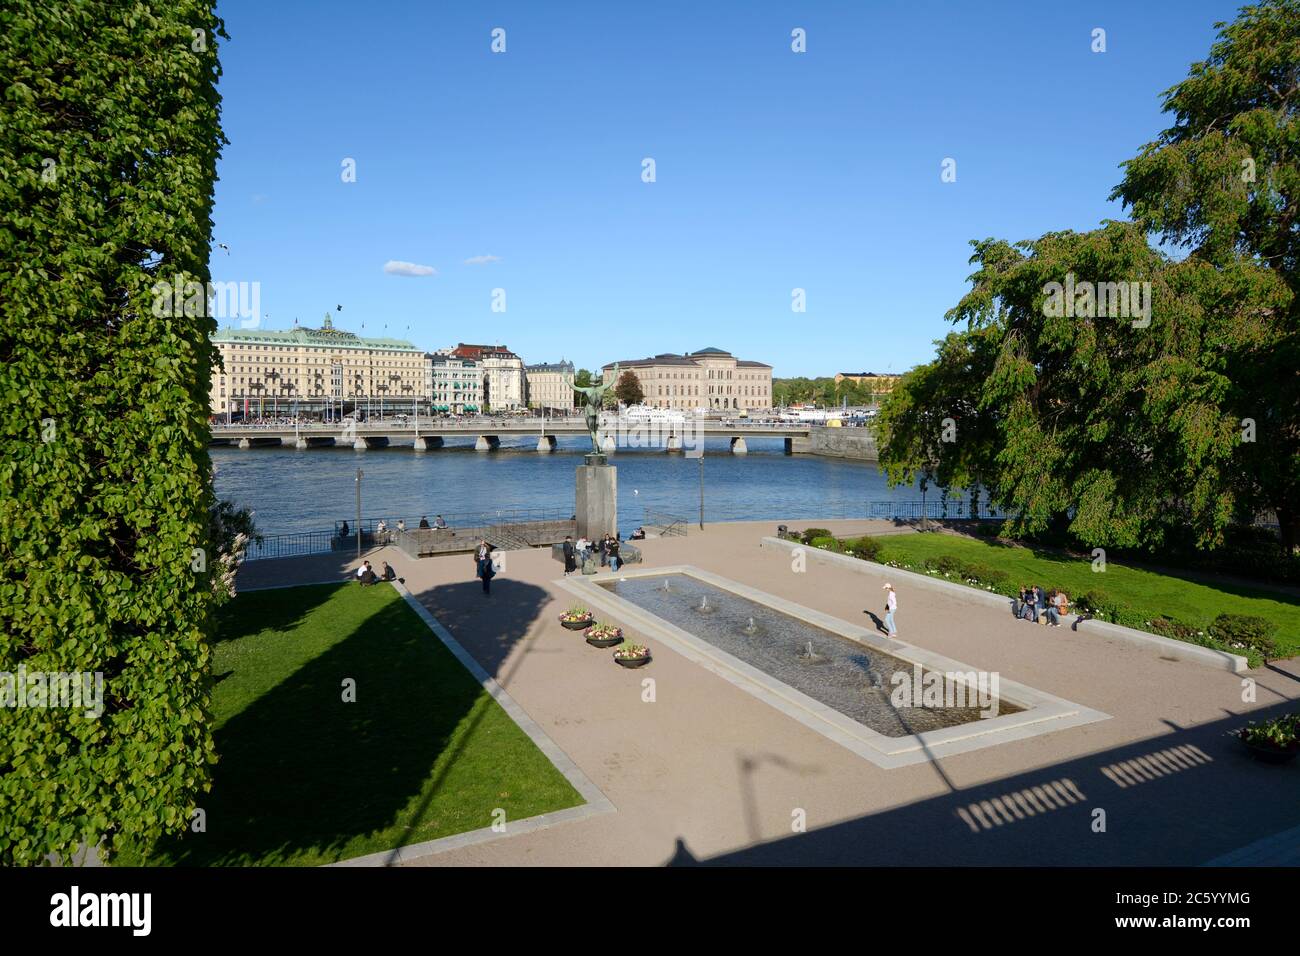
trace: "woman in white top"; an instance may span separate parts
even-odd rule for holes
[[[885,627],[888,635],[892,637],[897,635],[894,619],[894,614],[897,608],[897,603],[896,594],[892,584],[887,583],[882,586],[887,592],[886,601]]]

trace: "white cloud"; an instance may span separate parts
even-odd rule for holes
[[[396,260],[390,260],[384,264],[383,270],[386,274],[413,277],[437,275],[437,270],[431,266]]]
[[[482,255],[471,257],[465,260],[463,264],[472,265],[488,264],[501,261],[500,257],[492,255]]]

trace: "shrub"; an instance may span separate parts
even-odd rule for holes
[[[831,535],[820,535],[804,543],[817,548],[830,551],[837,553],[842,553],[844,549],[839,541]]]
[[[803,544],[812,544],[815,538],[832,537],[831,533],[828,529],[822,528],[810,528],[798,533]]]
[[[1209,628],[1210,634],[1218,640],[1232,647],[1242,647],[1255,650],[1266,659],[1275,659],[1280,652],[1272,636],[1277,624],[1264,618],[1251,615],[1219,614]]]
[[[217,40],[225,31],[206,0],[137,5],[87,0],[54,11],[47,2],[9,0],[0,19],[0,68],[6,91],[0,135],[0,262],[0,303],[0,408],[0,671],[101,675],[103,712],[89,719],[81,708],[31,706],[4,710],[0,738],[0,865],[34,865],[51,855],[65,860],[85,842],[110,859],[119,834],[146,842],[185,829],[215,760],[210,714],[213,573],[223,569],[208,523],[213,499],[207,443],[214,321],[205,313],[214,183],[220,147]],[[177,285],[184,305],[178,310],[170,290]]]
[[[868,536],[864,536],[856,538],[846,539],[842,542],[845,552],[865,560],[877,560],[881,549],[881,543],[875,538]]]
[[[961,571],[964,578],[973,579],[983,584],[996,585],[1006,582],[1009,578],[1008,572],[999,569],[995,569],[979,563],[963,564]]]
[[[935,571],[946,574],[960,573],[964,563],[961,559],[951,555],[941,555],[925,559],[924,566]]]

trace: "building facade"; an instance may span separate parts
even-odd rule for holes
[[[715,348],[706,348],[698,351],[682,354],[666,353],[643,359],[621,361],[603,366],[602,375],[608,375],[616,363],[624,371],[631,370],[641,382],[645,405],[687,411],[697,410],[713,411],[766,410],[772,407],[772,366],[760,362],[736,359],[730,352]]]
[[[509,412],[526,408],[526,389],[524,365],[522,359],[503,345],[477,345],[460,343],[449,354],[454,357],[478,362],[482,370],[482,404],[485,410],[491,412]]]
[[[210,411],[215,417],[245,418],[299,415],[336,418],[360,408],[370,415],[410,412],[428,405],[424,353],[408,341],[384,338],[366,338],[334,327],[328,315],[319,329],[296,327],[288,331],[222,328],[211,338],[222,362],[213,368],[210,386]]]
[[[572,362],[562,362],[529,365],[525,367],[527,405],[531,409],[539,409],[554,413],[569,414],[575,407],[573,387],[575,368]]]
[[[431,409],[434,413],[469,414],[476,413],[482,409],[482,392],[483,370],[481,364],[473,359],[461,358],[448,354],[451,350],[442,350],[442,353],[426,353],[426,387],[430,400]]]
[[[893,388],[900,376],[891,374],[884,374],[868,372],[850,373],[841,372],[836,374],[834,381],[836,385],[847,380],[866,387],[876,394],[888,394]]]

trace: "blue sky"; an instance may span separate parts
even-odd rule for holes
[[[1087,229],[1124,213],[1106,198],[1121,176],[1118,165],[1168,125],[1159,95],[1208,54],[1216,21],[1234,19],[1238,4],[1197,0],[1127,2],[847,3],[682,2],[358,3],[233,0],[218,5],[232,39],[221,45],[224,149],[214,219],[213,279],[259,282],[266,328],[317,323],[338,304],[335,323],[363,334],[405,337],[428,349],[465,342],[504,342],[531,363],[568,358],[581,366],[714,345],[773,365],[778,376],[903,370],[930,358],[949,310],[967,288],[969,240],[993,236],[1017,240],[1064,228]],[[438,273],[417,278],[384,273],[389,260],[432,266]],[[807,53],[791,52],[791,30],[807,30]],[[506,53],[491,52],[492,29],[506,30]],[[806,289],[807,312],[790,310],[794,288]],[[1106,30],[1106,53],[1090,51],[1095,27]],[[941,182],[943,159],[956,160],[956,182]],[[641,181],[645,157],[655,159],[656,183]],[[493,289],[505,289],[505,313],[492,311]],[[346,158],[356,161],[356,182],[341,181]]]

